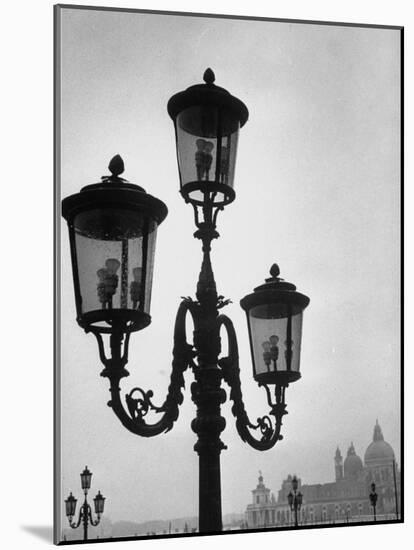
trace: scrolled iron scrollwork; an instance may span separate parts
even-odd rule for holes
[[[175,323],[172,368],[166,399],[162,405],[158,407],[152,401],[153,394],[152,390],[145,391],[137,386],[125,395],[125,406],[121,398],[121,393],[119,385],[120,379],[128,374],[124,367],[127,361],[128,351],[127,345],[129,339],[125,338],[123,353],[121,353],[122,338],[115,339],[111,334],[111,359],[105,359],[100,335],[96,334],[100,345],[101,357],[106,369],[100,374],[109,379],[111,398],[108,404],[121,422],[130,432],[145,437],[151,437],[171,430],[179,414],[179,406],[183,403],[184,396],[182,391],[185,386],[184,373],[189,366],[193,364],[194,356],[193,346],[186,342],[185,321],[187,312],[191,310],[191,302],[184,298],[178,309]],[[161,414],[161,418],[155,423],[147,423],[145,418],[150,411]]]
[[[267,415],[257,419],[257,423],[259,428],[262,435],[262,441],[266,441],[270,440],[273,432],[273,426],[270,418]]]
[[[239,360],[237,340],[233,324],[231,320],[225,315],[219,315],[218,320],[220,327],[223,326],[227,331],[229,352],[228,356],[220,359],[219,364],[223,373],[223,378],[230,388],[230,400],[233,401],[232,412],[236,420],[236,427],[241,439],[257,450],[267,450],[273,447],[278,441],[284,439],[280,433],[282,424],[282,417],[287,413],[284,401],[284,387],[277,386],[275,391],[276,399],[275,403],[272,402],[270,389],[267,385],[264,385],[271,410],[269,414],[258,418],[256,424],[252,423],[247,414],[243,400],[240,377]],[[257,439],[252,435],[251,430],[255,431],[258,430],[261,434],[261,438]],[[275,417],[273,422],[269,415]]]
[[[158,407],[153,404],[151,399],[153,396],[153,391],[149,390],[145,392],[143,389],[137,387],[132,389],[129,393],[125,395],[125,399],[128,410],[130,415],[132,419],[140,421],[145,417],[150,410],[157,412],[162,412],[162,407]],[[138,398],[133,395],[140,394]]]
[[[88,505],[88,511],[89,523],[93,526],[95,527],[99,525],[100,521],[100,515],[99,513],[96,520],[93,520],[92,511],[90,505]]]

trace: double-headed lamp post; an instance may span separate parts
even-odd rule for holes
[[[377,492],[376,491],[376,487],[375,483],[371,483],[371,491],[369,495],[371,505],[373,509],[374,521],[376,521],[376,507],[378,496]]]
[[[293,494],[291,490],[288,495],[288,503],[291,511],[294,512],[294,524],[296,528],[298,525],[298,513],[301,509],[303,497],[302,493],[298,489],[298,481],[295,475],[292,480],[292,484]]]
[[[124,167],[121,157],[116,155],[109,164],[110,175],[63,200],[62,213],[68,223],[78,324],[96,337],[103,368],[101,375],[109,379],[111,397],[108,404],[125,428],[138,436],[151,437],[169,431],[177,419],[183,398],[184,372],[191,368],[195,379],[191,386],[191,396],[198,410],[191,426],[198,438],[194,448],[199,456],[199,532],[219,532],[222,528],[220,467],[220,452],[226,448],[219,436],[225,427],[225,420],[221,415],[221,405],[226,401],[226,391],[221,387],[223,380],[229,387],[237,429],[241,439],[260,451],[270,449],[281,439],[282,418],[286,414],[285,391],[289,384],[301,378],[299,370],[303,311],[309,303],[309,297],[296,291],[296,287],[279,277],[279,268],[275,263],[270,270],[271,277],[239,302],[246,313],[253,366],[253,378],[264,387],[270,411],[255,422],[250,421],[242,399],[236,334],[231,320],[219,311],[230,302],[217,293],[210,257],[211,241],[219,236],[216,227],[218,213],[235,199],[233,185],[239,129],[247,122],[248,111],[244,103],[214,83],[214,73],[208,68],[204,74],[204,82],[174,95],[168,102],[168,112],[174,123],[175,130],[181,195],[193,207],[196,229],[194,236],[202,242],[203,258],[196,291],[196,300],[184,298],[179,306],[175,324],[171,378],[165,402],[157,407],[153,402],[153,391],[134,388],[121,399],[120,380],[129,374],[126,368],[130,335],[150,325],[150,302],[157,227],[167,215],[167,208],[163,202],[146,193],[144,189],[121,178]],[[229,356],[221,357],[220,333],[223,328],[227,333]],[[192,345],[186,339],[186,316],[190,313],[194,326]],[[157,422],[147,423],[147,414],[151,411],[161,415]],[[109,346],[105,349],[104,335],[109,336]]]
[[[66,512],[69,522],[70,527],[74,529],[78,528],[82,522],[83,526],[84,540],[88,540],[88,525],[97,526],[100,522],[101,515],[103,515],[105,499],[98,490],[98,495],[93,498],[95,512],[97,516],[97,520],[93,520],[91,507],[87,500],[87,494],[90,487],[92,474],[86,466],[84,470],[80,475],[81,479],[81,486],[84,492],[84,501],[79,511],[78,521],[73,522],[73,518],[75,514],[76,510],[77,499],[71,493],[65,501]]]

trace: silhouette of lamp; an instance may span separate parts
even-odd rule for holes
[[[80,509],[77,521],[73,521],[76,511],[77,500],[71,492],[65,502],[65,511],[71,528],[76,529],[82,524],[83,526],[83,540],[88,540],[88,529],[89,525],[96,526],[100,523],[101,516],[104,511],[104,507],[105,499],[99,491],[93,500],[95,513],[98,518],[93,519],[91,507],[87,500],[87,495],[91,485],[92,474],[86,466],[80,475],[81,479],[81,486],[84,493],[84,501]]]
[[[168,112],[174,122],[181,193],[185,201],[193,206],[196,229],[194,236],[202,241],[203,258],[196,290],[196,301],[188,297],[182,299],[176,316],[171,376],[167,396],[161,405],[154,404],[152,391],[135,387],[121,398],[120,380],[129,374],[126,368],[130,335],[148,326],[151,321],[149,313],[157,228],[167,215],[167,208],[163,202],[148,194],[141,188],[120,177],[125,168],[121,157],[116,155],[109,164],[110,175],[63,200],[62,213],[68,223],[77,314],[77,321],[82,328],[96,337],[101,361],[105,365],[101,375],[110,381],[110,406],[125,428],[138,436],[151,437],[170,431],[179,415],[179,407],[183,401],[184,371],[191,369],[195,379],[191,386],[191,393],[197,412],[191,426],[198,438],[194,448],[199,456],[199,532],[222,531],[220,455],[225,446],[220,437],[226,425],[220,409],[227,397],[222,382],[229,386],[237,430],[241,438],[255,449],[263,451],[272,448],[281,438],[282,419],[286,412],[284,392],[289,383],[299,379],[299,359],[303,312],[310,299],[297,292],[295,286],[280,279],[277,266],[271,267],[272,278],[241,300],[241,305],[246,312],[252,353],[254,378],[265,390],[270,412],[253,422],[248,417],[242,396],[236,334],[231,320],[219,311],[230,302],[217,293],[210,255],[211,241],[219,236],[216,226],[218,212],[235,199],[234,174],[239,129],[247,122],[248,112],[244,103],[214,83],[214,73],[208,68],[204,74],[204,82],[174,95],[168,103]],[[194,327],[192,345],[186,341],[186,320],[190,313]],[[222,357],[221,334],[223,330],[227,333],[228,354]],[[147,420],[155,412],[156,421]],[[271,385],[275,386],[272,396]]]
[[[298,525],[298,513],[302,507],[303,496],[301,492],[297,490],[298,488],[298,481],[296,476],[293,476],[292,480],[292,484],[293,494],[291,490],[288,495],[288,502],[290,510],[294,513],[294,524],[296,528]]]
[[[376,487],[375,483],[371,483],[371,491],[369,495],[371,505],[373,509],[374,522],[375,520],[376,522],[376,507],[377,503],[378,495],[376,491]]]

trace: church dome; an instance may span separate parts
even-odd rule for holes
[[[344,477],[347,479],[357,478],[360,473],[363,469],[363,464],[361,458],[356,454],[355,449],[352,442],[348,450],[347,456],[344,462]]]
[[[394,452],[390,444],[385,441],[380,427],[377,419],[374,429],[373,441],[370,444],[366,450],[364,458],[365,464],[367,466],[371,466],[388,464],[392,463],[395,458]]]

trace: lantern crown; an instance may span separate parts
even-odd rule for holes
[[[248,110],[245,104],[235,96],[231,95],[229,91],[215,84],[215,74],[211,68],[207,68],[204,73],[203,77],[204,83],[193,85],[181,92],[177,93],[170,98],[167,107],[168,114],[174,120],[180,112],[190,107],[213,105],[224,109],[228,109],[236,115],[239,120],[241,128],[247,122],[249,114]]]
[[[267,303],[269,300],[273,302],[281,300],[285,304],[291,304],[293,307],[292,315],[306,308],[310,301],[308,297],[296,291],[296,286],[280,277],[280,268],[275,262],[270,269],[270,273],[271,277],[265,279],[265,283],[254,288],[254,292],[243,298],[240,302],[241,307],[246,311],[256,305]]]
[[[166,205],[158,199],[148,194],[143,187],[132,183],[118,176],[124,172],[124,162],[121,156],[117,153],[111,160],[108,166],[111,176],[102,176],[101,182],[84,186],[79,193],[74,194],[67,197],[62,201],[62,215],[70,223],[79,212],[95,208],[114,205],[131,210],[139,209],[144,210],[153,216],[159,225],[164,220],[168,212]]]

